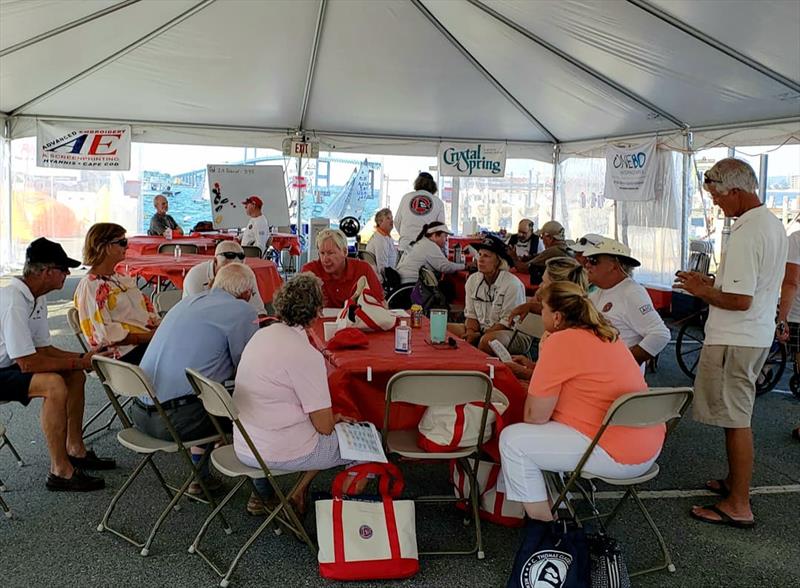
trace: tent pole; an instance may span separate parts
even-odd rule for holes
[[[558,143],[558,139],[507,89],[458,41],[455,37],[428,9],[420,0],[409,0],[440,33],[479,71],[494,87],[541,131],[546,135],[551,142]]]
[[[693,27],[679,19],[655,6],[647,0],[626,0],[630,3],[666,23],[680,30],[691,37],[705,44],[752,69],[795,92],[800,93],[800,84],[788,78],[743,54],[729,46]]]
[[[307,73],[299,124],[299,129],[302,131],[305,125],[308,107],[310,100],[313,81],[318,55],[322,32],[327,4],[327,0],[320,0],[320,2],[315,31]]]
[[[553,151],[553,158],[552,191],[551,216],[551,220],[556,220],[557,204],[556,206],[557,198],[557,190],[558,170],[560,162],[560,145],[556,144]],[[537,227],[538,229],[542,227]]]
[[[620,84],[597,71],[546,41],[487,5],[478,0],[466,0],[471,4],[546,50],[561,58],[605,85],[610,87],[640,105],[668,120],[678,127],[683,129],[687,126],[684,122]]]
[[[80,18],[10,46],[0,51],[0,58],[35,44],[82,25],[117,11],[128,6],[139,2],[139,0],[124,0],[103,9]]]
[[[202,0],[202,1],[145,35],[130,44],[50,89],[14,109],[10,114],[15,116],[77,82],[90,75],[148,42],[206,8],[216,0]]]
[[[692,158],[693,140],[692,133],[688,131],[684,135],[683,172],[681,208],[680,268],[688,268],[688,244],[689,240],[688,227],[688,223],[692,210],[692,193],[691,189],[692,185],[691,181],[692,175]]]
[[[12,193],[13,185],[11,165],[13,160],[11,154],[11,141],[10,137],[11,123],[10,118],[5,118],[2,122],[4,128],[4,132],[0,138],[4,145],[0,151],[3,155],[3,161],[0,165],[0,170],[4,171],[6,182],[7,198],[8,198],[5,218],[0,227],[0,235],[4,235],[0,244],[0,274],[2,274],[2,270],[9,265],[12,259],[12,236],[13,221],[12,217],[13,209],[13,200]],[[0,181],[4,180],[2,172],[0,173]]]

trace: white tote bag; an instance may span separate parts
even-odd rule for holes
[[[483,402],[474,402],[466,404],[451,406],[435,406],[426,408],[418,425],[417,445],[428,452],[442,452],[455,451],[460,448],[473,446],[478,442],[480,430],[480,421],[483,410]],[[494,388],[484,430],[484,444],[492,438],[492,426],[497,436],[503,428],[502,415],[509,406],[508,398],[498,390]]]
[[[479,518],[501,525],[511,527],[520,527],[524,525],[525,515],[524,508],[521,502],[507,500],[503,485],[502,470],[500,464],[482,460],[478,464],[477,477],[479,496]],[[466,509],[470,494],[470,479],[460,462],[452,459],[450,465],[451,482],[453,483],[455,496],[465,500],[456,505],[460,508]],[[470,466],[474,467],[474,460],[469,459]]]
[[[356,466],[342,472],[335,478],[332,491],[333,499],[317,501],[315,505],[318,542],[319,546],[318,560],[321,577],[333,580],[371,580],[409,578],[419,571],[418,553],[416,539],[414,502],[410,500],[397,500],[403,488],[403,479],[399,469],[392,464],[380,464],[372,463]],[[350,488],[354,487],[357,481],[370,473],[379,477],[380,501],[367,501],[345,498],[342,488],[344,481],[352,472],[356,474],[352,479]]]
[[[395,327],[396,318],[378,299],[368,286],[367,277],[361,276],[358,282],[354,293],[346,302],[337,319],[336,323],[339,330],[346,328],[353,327],[366,331],[386,331]]]

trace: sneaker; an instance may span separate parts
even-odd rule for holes
[[[69,456],[69,459],[73,467],[83,470],[109,470],[117,468],[115,460],[108,458],[101,458],[97,456],[93,450],[87,450],[85,457],[79,457]]]
[[[102,478],[91,476],[76,467],[71,478],[66,478],[58,476],[52,473],[48,474],[46,482],[47,489],[51,491],[85,492],[103,489],[106,485]]]
[[[203,480],[209,492],[213,494],[219,492],[223,485],[222,481],[215,477],[210,476],[203,479]],[[201,496],[203,493],[201,485],[197,481],[193,481],[189,486],[186,493],[193,496]]]

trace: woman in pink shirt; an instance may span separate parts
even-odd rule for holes
[[[542,520],[553,520],[542,471],[567,472],[574,468],[598,431],[608,408],[623,394],[648,390],[636,360],[617,333],[595,308],[582,288],[576,283],[560,281],[541,288],[542,318],[546,332],[540,343],[539,359],[533,372],[524,411],[524,422],[504,428],[500,438],[500,451],[507,499],[523,502],[529,518]],[[646,472],[660,454],[666,427],[658,425],[644,428],[608,427],[584,467],[588,471],[610,477],[633,477]]]
[[[239,411],[241,421],[268,467],[284,471],[307,472],[292,499],[299,512],[305,512],[305,500],[310,482],[319,471],[352,463],[340,456],[338,440],[334,426],[336,422],[351,420],[333,412],[324,357],[310,344],[305,330],[319,314],[324,304],[320,279],[309,273],[301,273],[290,280],[276,293],[273,303],[277,314],[281,321],[258,331],[250,340],[244,350],[237,371],[233,399]],[[260,467],[238,430],[234,428],[234,447],[239,460],[252,467]]]

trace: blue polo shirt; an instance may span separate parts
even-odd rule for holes
[[[194,393],[185,374],[185,368],[190,368],[215,381],[221,382],[232,379],[246,344],[258,329],[256,310],[249,304],[220,289],[212,289],[184,299],[169,311],[155,333],[140,363],[140,367],[150,379],[160,403]],[[149,398],[141,397],[141,401],[147,404],[153,404]]]

